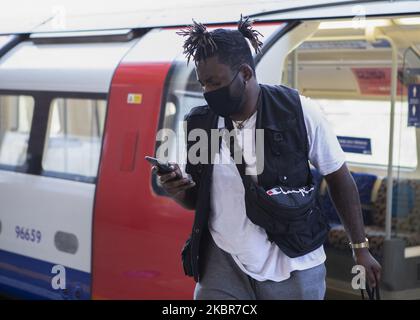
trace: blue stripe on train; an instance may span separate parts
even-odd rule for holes
[[[66,289],[53,289],[52,284],[52,278],[58,274],[52,273],[52,269],[55,264],[6,251],[0,249],[0,295],[4,295],[9,297],[25,299],[90,299],[91,295],[91,274],[66,267],[65,266]]]

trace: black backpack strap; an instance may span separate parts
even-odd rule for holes
[[[313,179],[313,176],[310,168],[309,161],[309,145],[308,134],[305,123],[304,118],[303,109],[301,103],[300,97],[298,91],[294,91],[296,92],[297,100],[298,100],[296,104],[297,106],[296,110],[298,119],[299,129],[300,136],[303,141],[305,154],[307,159],[308,177],[308,184],[312,183]]]
[[[190,147],[195,144],[195,141],[188,141],[188,137],[190,132],[195,129],[204,129],[209,137],[210,137],[211,130],[217,117],[210,109],[207,105],[192,108],[190,112],[184,117],[184,121],[186,121],[185,139],[187,151],[187,155]],[[198,180],[204,170],[202,164],[192,165],[187,157],[186,168],[186,172],[191,174],[196,182],[200,182]],[[209,151],[211,146],[209,142]]]

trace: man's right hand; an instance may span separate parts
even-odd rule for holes
[[[163,174],[159,172],[157,166],[152,166],[152,172],[157,174],[158,177],[158,181],[164,190],[172,197],[174,197],[180,193],[195,186],[196,185],[194,181],[187,177],[183,177],[180,169],[177,163],[169,163],[176,169],[170,173]]]

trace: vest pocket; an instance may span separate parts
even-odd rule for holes
[[[306,185],[307,179],[307,169],[308,165],[305,159],[297,161],[297,156],[293,160],[293,164],[289,165],[284,165],[278,164],[277,181],[278,184],[287,186],[292,187],[298,187]],[[278,160],[281,162],[281,159]]]

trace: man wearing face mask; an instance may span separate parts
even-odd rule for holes
[[[187,37],[184,47],[188,60],[194,58],[198,80],[204,89],[204,97],[208,105],[194,108],[185,118],[189,131],[195,128],[209,130],[218,128],[237,129],[236,141],[242,149],[249,144],[255,148],[255,139],[242,133],[246,130],[264,129],[264,166],[262,172],[257,172],[257,166],[250,166],[250,159],[243,153],[244,166],[237,165],[233,159],[230,144],[223,140],[219,146],[218,155],[220,163],[205,163],[193,164],[187,159],[186,172],[192,175],[195,185],[182,177],[180,168],[176,165],[176,172],[168,174],[158,174],[161,185],[174,200],[186,208],[195,210],[195,218],[192,232],[182,251],[182,259],[185,275],[193,276],[196,283],[193,299],[323,299],[325,292],[325,252],[321,242],[312,241],[312,245],[295,255],[288,253],[281,241],[273,241],[268,230],[251,221],[249,209],[245,202],[245,188],[242,179],[245,168],[252,181],[268,190],[274,186],[281,185],[293,188],[306,184],[310,176],[308,159],[326,179],[332,199],[338,210],[352,245],[356,263],[365,267],[369,283],[374,287],[380,279],[380,266],[368,251],[358,193],[354,182],[346,166],[344,154],[339,145],[336,137],[314,101],[298,94],[296,90],[283,86],[271,86],[259,84],[256,79],[254,62],[247,39],[257,53],[262,44],[250,21],[241,17],[237,30],[217,29],[209,33],[202,24],[197,23],[178,33]]]

